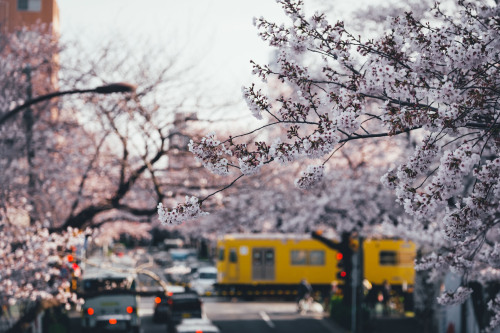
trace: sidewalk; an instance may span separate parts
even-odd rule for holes
[[[407,317],[382,317],[378,318],[372,318],[370,325],[370,333],[389,333],[394,332],[415,333],[419,333],[422,331],[418,322],[415,318]]]
[[[364,329],[362,329],[362,333],[398,333],[402,332],[407,333],[420,333],[422,330],[418,322],[414,317],[388,316],[382,316],[369,318],[369,322],[363,323]],[[325,327],[328,325],[329,331],[337,333],[349,333],[350,331],[342,326],[329,316],[325,314],[323,321],[325,323]]]

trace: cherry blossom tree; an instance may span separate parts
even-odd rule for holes
[[[195,176],[190,184],[169,177],[170,154],[179,149],[173,139],[181,125],[176,122],[181,117],[184,123],[196,122],[196,118],[187,116],[199,105],[200,94],[196,93],[194,72],[176,63],[179,55],[165,56],[164,51],[156,57],[151,46],[142,48],[144,54],[134,54],[131,47],[127,52],[124,43],[109,44],[98,52],[88,53],[77,44],[58,45],[54,38],[34,29],[27,29],[14,34],[0,36],[4,46],[0,55],[1,80],[0,99],[0,115],[33,98],[57,90],[96,87],[110,82],[129,81],[140,86],[134,95],[84,95],[37,104],[29,110],[31,123],[28,131],[24,125],[26,117],[14,117],[0,127],[0,254],[0,306],[15,301],[50,300],[64,303],[77,301],[69,289],[71,276],[67,274],[67,263],[56,263],[70,247],[83,245],[80,231],[89,226],[97,230],[91,233],[95,242],[103,244],[125,233],[140,237],[146,237],[151,226],[156,224],[156,205],[159,200],[167,200],[189,189],[201,189],[211,184],[200,186]],[[60,80],[54,85],[50,71],[59,70]],[[198,164],[199,177],[209,173]],[[17,324],[23,324],[33,312],[28,312]],[[59,55],[59,62],[54,63],[54,52]],[[189,143],[189,137],[182,133],[185,142]]]
[[[48,229],[37,223],[30,226],[16,225],[3,221],[0,225],[0,233],[2,237],[0,243],[0,306],[5,309],[16,303],[21,310],[21,316],[18,320],[9,330],[13,332],[21,330],[24,325],[31,322],[36,313],[45,307],[64,305],[69,306],[82,302],[71,289],[72,269],[71,263],[65,259],[68,254],[74,253],[76,249],[82,250],[86,236],[90,235],[90,231],[84,232],[74,229],[69,229],[59,233],[50,233]]]
[[[183,118],[184,123],[196,123],[196,117],[190,117],[193,108],[205,108],[199,101],[203,92],[191,93],[196,90],[195,71],[177,63],[180,58],[176,53],[167,58],[162,50],[146,43],[140,52],[133,51],[136,45],[123,40],[113,40],[97,52],[86,51],[80,44],[67,42],[59,54],[59,84],[62,89],[86,88],[119,81],[134,82],[138,87],[135,95],[84,95],[61,98],[57,105],[57,112],[49,112],[56,104],[37,104],[30,158],[28,163],[25,154],[19,154],[27,148],[24,132],[16,129],[22,125],[21,119],[13,119],[0,129],[2,136],[2,156],[3,172],[0,179],[3,198],[1,202],[6,219],[26,217],[43,223],[53,231],[64,230],[68,227],[83,228],[90,225],[97,227],[108,222],[130,222],[132,231],[136,222],[156,223],[156,203],[186,192],[185,188],[200,189],[211,185],[199,185],[200,181],[191,181],[190,185],[183,179],[168,179],[171,173],[168,169],[173,159],[168,156],[179,149],[173,138],[181,136],[187,145],[189,138],[186,134],[178,135],[178,117]],[[40,48],[41,55],[28,52],[30,45],[29,40],[18,44],[16,37],[25,35],[36,36],[35,31],[31,30],[5,39],[6,44],[11,43],[24,49],[25,57],[15,57],[8,52],[2,60],[12,71],[6,73],[3,110],[11,109],[13,103],[21,103],[29,98],[24,89],[27,78],[21,69],[27,61],[49,63],[52,59],[46,56],[47,50]],[[202,172],[195,173],[201,177],[208,173],[198,165]],[[33,91],[34,96],[46,93],[42,91]]]
[[[438,5],[428,10],[425,17],[418,13],[406,12],[387,19],[383,35],[366,39],[350,32],[342,21],[330,23],[324,14],[305,15],[301,0],[279,1],[292,23],[280,25],[261,18],[255,21],[262,38],[278,50],[277,62],[266,66],[254,63],[254,72],[265,84],[275,79],[294,93],[276,97],[266,91],[265,86],[255,84],[242,90],[253,116],[266,121],[256,132],[275,127],[282,127],[287,135],[264,135],[252,145],[238,143],[241,136],[235,135],[221,141],[213,132],[190,145],[191,152],[212,172],[237,178],[258,173],[266,164],[278,168],[295,161],[311,161],[294,183],[301,189],[313,188],[324,178],[326,161],[348,142],[373,140],[382,137],[394,138],[410,133],[419,143],[406,160],[389,169],[380,181],[388,188],[392,189],[404,210],[423,226],[433,225],[449,244],[421,261],[417,268],[458,272],[464,276],[463,286],[455,291],[447,291],[438,299],[441,304],[453,304],[462,302],[473,293],[467,282],[478,281],[485,283],[498,280],[498,267],[499,175],[500,171],[499,142],[499,33],[500,27],[499,10],[497,4],[475,1],[456,1],[456,11],[450,11]],[[169,211],[159,204],[160,219],[166,223],[177,223],[203,214],[202,205],[207,198],[186,197],[186,202]],[[488,306],[493,315],[490,325],[496,327],[500,319],[498,296],[493,295]]]

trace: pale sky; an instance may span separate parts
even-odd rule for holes
[[[232,104],[229,111],[233,114],[230,118],[239,118],[246,115],[246,120],[254,120],[242,99],[241,87],[250,85],[253,81],[259,83],[259,79],[251,75],[251,59],[262,65],[269,63],[273,49],[260,39],[257,28],[253,24],[254,17],[263,17],[277,23],[290,23],[279,4],[274,0],[59,0],[61,31],[63,38],[83,40],[90,50],[108,39],[104,36],[118,33],[132,41],[148,39],[154,42],[156,46],[166,50],[165,55],[169,56],[168,49],[181,50],[182,61],[187,65],[200,64],[196,70],[202,80],[199,90],[212,92],[208,95],[218,103],[240,101],[238,105]],[[337,13],[352,10],[354,5],[377,0],[353,0],[349,2],[338,0],[306,0],[306,6],[318,6],[328,8],[331,14],[333,9]],[[309,8],[308,15],[313,14]]]
[[[273,0],[139,0],[59,0],[61,28],[62,36],[76,36],[92,44],[98,44],[104,35],[118,31],[131,38],[149,38],[159,44],[164,43],[166,48],[173,44],[183,48],[183,57],[187,62],[200,61],[212,73],[217,73],[217,79],[221,84],[221,89],[227,89],[228,94],[240,95],[241,86],[248,84],[251,80],[250,58],[264,64],[268,62],[271,49],[257,35],[257,30],[252,23],[253,18],[262,16],[282,22],[286,20],[279,5]]]

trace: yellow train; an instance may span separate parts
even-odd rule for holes
[[[217,267],[218,275],[216,287],[220,295],[237,296],[294,296],[297,292],[297,287],[301,279],[307,279],[315,291],[326,294],[331,291],[332,283],[337,280],[337,251],[331,249],[319,241],[314,239],[309,235],[283,234],[229,234],[217,240]],[[364,277],[374,285],[382,285],[385,280],[397,289],[412,288],[414,281],[414,274],[413,261],[415,257],[415,244],[406,241],[385,239],[364,241]]]

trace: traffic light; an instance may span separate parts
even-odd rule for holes
[[[344,256],[344,254],[340,252],[338,252],[336,256],[337,260],[337,267],[339,270],[337,274],[337,278],[342,281],[345,281],[347,277],[347,273],[345,265]]]
[[[337,278],[341,283],[340,287],[342,291],[343,297],[343,303],[350,306],[352,299],[352,290],[353,268],[353,251],[352,251],[350,238],[348,234],[344,233],[341,238],[341,241],[339,245],[339,250],[336,255],[338,272],[337,274]]]
[[[342,282],[339,286],[342,291],[343,297],[343,303],[348,306],[350,306],[352,301],[353,257],[354,254],[351,243],[351,235],[347,232],[342,233],[340,242],[335,242],[323,236],[320,231],[313,231],[310,237],[319,241],[331,249],[337,251],[336,255],[338,272],[337,275],[337,279]]]
[[[71,250],[71,253],[66,256],[66,259],[68,263],[68,265],[71,269],[71,274],[73,278],[79,278],[81,275],[81,269],[79,265],[79,261],[76,256],[75,254],[75,250],[73,247]]]

